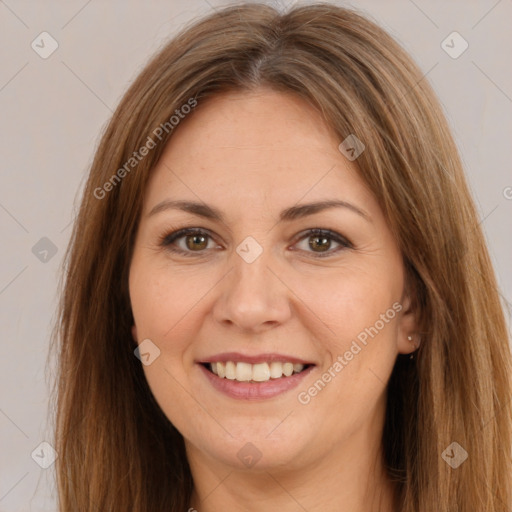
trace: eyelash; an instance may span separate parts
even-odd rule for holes
[[[159,245],[172,252],[188,257],[193,257],[202,256],[206,249],[196,251],[182,250],[173,245],[174,242],[186,236],[197,235],[213,238],[209,232],[200,228],[183,228],[164,235],[159,239]],[[319,258],[325,258],[337,253],[344,249],[353,248],[353,244],[348,239],[333,231],[325,229],[313,228],[302,233],[302,235],[295,243],[314,236],[318,237],[322,237],[333,240],[342,246],[334,250],[329,250],[324,253],[311,251],[303,251],[310,252]]]

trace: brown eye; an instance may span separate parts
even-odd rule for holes
[[[317,257],[327,257],[335,254],[342,250],[353,247],[352,243],[338,233],[328,230],[316,228],[305,232],[299,242],[300,244],[304,240],[308,240],[307,248],[298,247],[303,251],[308,253],[312,253]],[[331,250],[333,243],[338,246]]]
[[[159,244],[172,252],[186,256],[200,256],[207,253],[207,249],[215,247],[208,247],[208,243],[213,241],[212,236],[207,232],[198,228],[185,228],[173,232],[163,237]],[[317,257],[327,257],[335,254],[344,249],[353,248],[351,242],[336,232],[317,228],[306,231],[299,240],[299,244],[308,239],[307,248],[299,248],[304,252],[313,254]],[[339,246],[332,249],[333,243]]]
[[[210,234],[200,229],[192,228],[185,228],[168,234],[162,238],[160,245],[164,247],[169,251],[188,256],[201,255],[208,247],[208,242],[213,241]]]
[[[314,236],[309,238],[309,245],[315,252],[319,249],[319,252],[323,252],[327,251],[330,247],[331,246],[331,242],[328,237],[320,236]]]
[[[203,235],[186,235],[185,238],[187,247],[192,250],[197,249],[204,249],[208,246],[207,237]]]

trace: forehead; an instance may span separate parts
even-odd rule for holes
[[[359,177],[356,166],[338,151],[339,140],[312,106],[297,96],[265,89],[252,92],[223,93],[198,104],[194,112],[182,121],[173,134],[152,174],[146,193],[145,209],[165,198],[198,200],[256,207],[264,204],[267,208],[288,206],[304,198],[308,201],[350,197],[365,203],[371,200],[371,194]]]

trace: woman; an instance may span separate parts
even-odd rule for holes
[[[60,357],[56,429],[57,469],[60,510],[159,511],[271,510],[422,511],[510,511],[512,460],[511,358],[504,318],[488,253],[453,140],[434,94],[411,59],[382,29],[350,10],[326,4],[298,7],[283,15],[267,5],[247,4],[221,10],[182,31],[148,64],[125,95],[104,134],[91,169],[69,250],[59,323]]]

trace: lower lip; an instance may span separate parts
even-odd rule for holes
[[[289,376],[258,383],[240,382],[219,377],[199,363],[199,365],[204,374],[215,389],[232,398],[247,400],[258,400],[271,398],[279,395],[296,387],[314,367],[311,366],[299,373]]]

